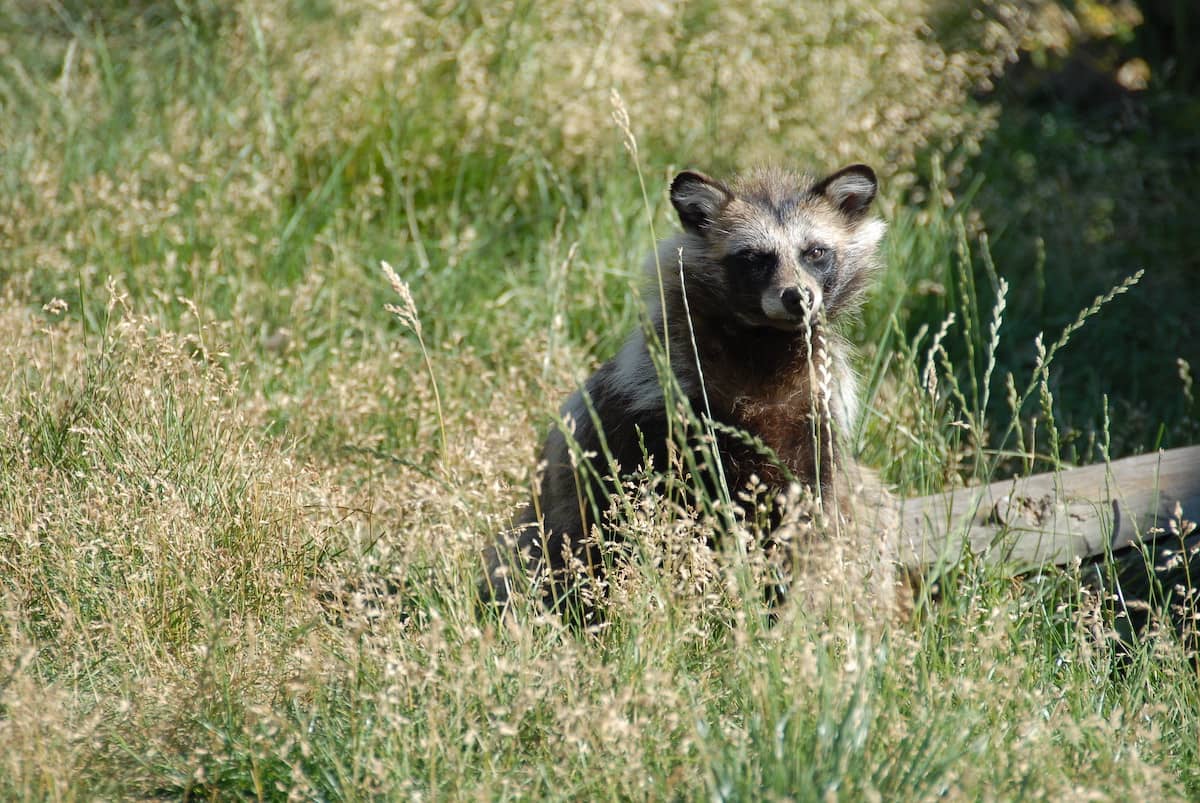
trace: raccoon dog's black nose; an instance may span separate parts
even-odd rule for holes
[[[805,288],[793,287],[786,287],[781,294],[781,301],[786,310],[791,313],[796,314],[802,313],[808,310],[812,302],[811,292]]]

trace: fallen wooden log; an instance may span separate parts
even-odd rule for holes
[[[1117,460],[1107,463],[1013,479],[902,501],[900,563],[912,569],[928,569],[957,562],[966,548],[986,562],[1007,564],[1020,571],[1105,555],[1132,547],[1154,543],[1181,506],[1184,518],[1200,519],[1200,446],[1191,446]]]

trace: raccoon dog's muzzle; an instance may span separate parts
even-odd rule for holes
[[[762,300],[763,313],[772,324],[787,329],[792,329],[811,324],[821,308],[823,296],[819,287],[807,282],[800,282],[796,284],[770,288],[764,294]]]

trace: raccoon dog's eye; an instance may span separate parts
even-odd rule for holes
[[[819,262],[823,261],[829,252],[826,248],[819,246],[813,246],[803,251],[802,256],[806,261],[813,262]]]
[[[744,269],[757,276],[767,276],[776,268],[777,258],[774,253],[763,251],[752,250],[739,253],[735,255],[735,259]]]

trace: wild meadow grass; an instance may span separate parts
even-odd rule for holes
[[[772,159],[825,168],[864,159],[884,173],[888,268],[861,319],[850,326],[868,396],[856,447],[903,494],[919,494],[1142,443],[1120,419],[1088,435],[1055,425],[1093,401],[1062,397],[1058,372],[1078,361],[1067,339],[1140,292],[1117,277],[1105,305],[1058,285],[1066,310],[1016,347],[1030,359],[997,363],[1034,266],[995,262],[968,170],[1000,112],[978,96],[1022,48],[1060,31],[1042,6],[997,2],[960,16],[933,2],[718,5],[147,2],[132,4],[0,4],[0,579],[0,797],[7,799],[1172,799],[1200,794],[1200,703],[1195,668],[1169,633],[1120,649],[1101,601],[1085,595],[1073,570],[1021,578],[970,561],[925,584],[907,618],[880,613],[852,549],[830,549],[802,580],[818,604],[784,606],[773,623],[736,556],[702,548],[696,522],[641,499],[630,517],[645,558],[629,565],[610,598],[606,628],[583,636],[528,603],[509,624],[478,617],[474,596],[481,547],[525,500],[535,448],[560,402],[636,323],[640,263],[673,224],[662,188],[675,168],[724,169]],[[614,86],[629,117],[624,133],[611,119]]]

